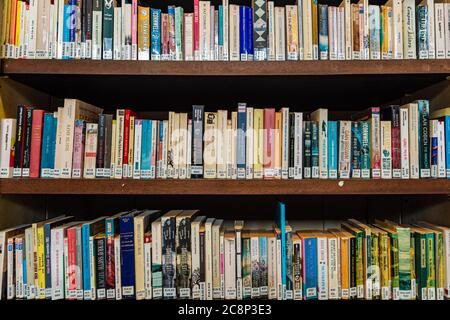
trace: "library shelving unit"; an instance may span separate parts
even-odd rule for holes
[[[308,112],[320,107],[328,107],[330,119],[348,119],[351,113],[369,107],[395,103],[402,104],[420,98],[429,99],[432,110],[450,105],[450,60],[336,61],[230,62],[77,61],[35,60],[2,60],[1,64],[0,91],[0,117],[14,117],[18,103],[45,106],[54,109],[60,105],[63,98],[77,98],[111,111],[119,107],[127,107],[162,120],[169,110],[190,112],[192,104],[203,104],[212,110],[222,108],[234,109],[239,101],[255,107],[289,107],[293,110]],[[287,220],[305,220],[317,227],[336,226],[338,221],[348,218],[357,218],[368,222],[375,218],[388,218],[396,221],[411,222],[426,219],[432,222],[450,225],[450,179],[384,180],[162,180],[5,179],[0,181],[0,227],[34,221],[64,213],[89,218],[133,208],[188,209],[198,208],[206,215],[226,218],[273,219],[277,199],[286,201]]]

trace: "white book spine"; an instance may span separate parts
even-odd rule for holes
[[[115,297],[116,295],[116,300],[122,300],[122,296],[121,275],[121,263],[115,263],[115,288],[116,292]],[[115,257],[114,258],[116,262],[120,262],[121,260],[120,240],[119,236],[114,239],[114,253]]]
[[[350,169],[351,147],[351,121],[340,121],[339,132],[339,178],[346,179],[350,178]]]
[[[353,37],[352,32],[352,11],[351,4],[350,0],[344,0],[344,8],[345,30],[345,56],[346,60],[351,60],[352,58],[353,47],[351,46],[353,45],[352,41]]]
[[[444,3],[444,16],[445,36],[445,42],[446,54],[446,58],[450,58],[450,3]]]
[[[64,229],[51,229],[51,256],[52,266],[51,270],[52,286],[52,300],[57,300],[64,299]]]
[[[11,166],[12,162],[11,159],[15,141],[16,125],[16,119],[1,119],[0,122],[0,139],[1,137],[0,146],[0,178],[12,178],[13,174],[13,167]]]
[[[419,148],[418,144],[419,138],[419,130],[418,126],[419,120],[418,109],[418,105],[415,103],[413,103],[408,105],[409,113],[409,121],[408,125],[409,129],[409,148],[410,170],[410,177],[414,179],[419,179]]]
[[[217,114],[218,114],[218,119],[217,142],[217,177],[220,179],[227,179],[227,151],[228,147],[227,130],[227,110],[219,110]]]
[[[381,179],[392,179],[392,172],[391,139],[391,121],[381,121]]]
[[[401,153],[401,175],[402,179],[409,179],[410,175],[409,152],[409,113],[407,108],[400,108],[400,131]]]
[[[267,268],[268,272],[268,297],[271,301],[277,298],[277,291],[276,280],[277,276],[276,272],[277,268],[276,245],[276,237],[269,237],[268,240],[268,264]]]
[[[191,178],[192,157],[192,120],[190,119],[188,120],[187,135],[187,143],[186,162],[187,171],[186,174],[186,178],[189,179]]]
[[[330,300],[332,299],[334,300],[339,299],[339,274],[338,257],[340,253],[338,250],[338,238],[328,238],[328,278],[329,276],[328,285],[329,285],[328,290],[328,296]]]
[[[403,15],[402,10],[403,12],[402,0],[393,0],[392,4],[393,26],[393,30],[392,34],[393,40],[393,55],[394,59],[403,59],[404,54],[403,53]]]
[[[225,238],[225,247],[224,251],[225,261],[225,299],[229,300],[229,298],[233,300],[237,298],[236,291],[236,257],[235,246],[236,248],[235,238],[229,237],[231,238]]]
[[[28,36],[28,57],[29,59],[33,59],[37,56],[35,56],[36,47],[37,17],[37,4],[38,0],[30,0],[29,5],[29,13]],[[64,10],[63,6],[62,7],[59,11],[59,15],[63,14]],[[62,31],[61,33],[61,44],[62,42]],[[60,4],[62,3],[63,4],[63,0],[60,0]],[[62,50],[61,52],[61,59],[62,57]],[[59,30],[62,30],[62,26],[61,24],[61,29]]]
[[[416,28],[415,5],[415,0],[403,0],[403,8],[402,6],[403,12],[403,43],[404,59],[416,59]]]
[[[254,116],[253,107],[247,107],[246,110],[246,145],[245,143],[246,151],[246,179],[253,179],[254,151],[254,129],[253,131]]]
[[[14,238],[9,238],[7,241],[7,266],[6,270],[7,282],[7,299],[10,300],[14,299],[16,291],[15,286],[15,270],[14,265],[15,267],[15,261]]]
[[[229,53],[230,61],[240,61],[240,50],[239,25],[240,21],[239,12],[239,5],[229,5],[229,31],[230,29],[229,36]]]
[[[200,234],[199,236],[200,228],[200,223],[191,223],[191,254],[192,272],[194,276],[192,286],[192,299],[196,300],[200,299]]]
[[[140,179],[141,173],[141,161],[142,133],[142,122],[138,121],[140,122],[135,123],[134,140],[134,153],[133,178],[136,179]]]
[[[285,11],[284,7],[275,7],[275,38],[276,42],[275,47],[276,61],[284,61],[286,57],[286,53],[285,51],[286,47],[285,16]]]
[[[289,140],[290,136],[289,129],[289,108],[283,108],[281,109],[282,123],[282,172],[281,170],[282,175],[282,179],[288,179],[289,175]],[[301,129],[300,127],[300,131],[302,131]]]
[[[428,15],[428,33],[427,31],[428,39],[428,58],[431,59],[435,59],[436,57],[436,43],[435,22],[435,1],[433,0],[427,0],[426,2],[428,9],[427,11]]]
[[[23,260],[24,249],[23,244],[24,246],[23,239],[25,238],[16,238],[15,241],[15,272],[16,298],[19,299],[23,299],[24,297],[24,275],[23,270],[24,272],[23,264],[24,258]]]
[[[92,59],[95,60],[101,60],[102,58],[102,43],[103,39],[102,34],[102,11],[93,10],[92,15]]]
[[[223,45],[222,56],[222,60],[227,61],[229,60],[229,1],[227,0],[222,0],[223,12],[223,27],[222,25],[223,31]]]
[[[200,39],[200,53],[202,61],[206,61],[210,60],[210,55],[211,47],[210,49],[211,41],[211,18],[210,5],[210,1],[199,1],[199,10],[200,12],[199,17]]]
[[[268,1],[267,4],[267,13],[268,35],[268,60],[271,61],[276,60],[276,45],[275,24],[275,11],[274,2],[272,1]]]
[[[148,299],[152,299],[152,281],[151,258],[152,244],[151,242],[148,242],[144,243],[144,270],[145,292],[145,299],[150,300]]]
[[[232,120],[227,120],[226,139],[227,140],[226,145],[226,163],[227,167],[226,170],[226,178],[228,179],[232,179],[233,163],[233,151],[232,153],[233,147],[233,137]]]
[[[121,60],[122,46],[122,11],[121,7],[115,7],[114,10],[114,24],[113,29],[114,27],[113,44],[113,59],[116,60]]]
[[[436,54],[436,58],[439,59],[445,59],[446,55],[445,36],[445,30],[444,7],[444,3],[435,3],[435,38]]]
[[[302,179],[303,175],[303,137],[303,114],[295,111],[294,116],[294,179]]]
[[[212,222],[205,222],[205,292],[205,300],[213,300],[213,287],[212,280],[213,282],[212,261],[213,257],[212,252],[212,245],[213,247],[212,238]]]

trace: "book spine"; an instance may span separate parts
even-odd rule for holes
[[[121,265],[121,275],[122,297],[124,299],[133,299],[135,296],[135,270],[134,247],[135,247],[134,240],[134,221],[133,217],[128,216],[120,217],[120,243]]]
[[[391,145],[392,141],[391,136],[392,133],[391,128],[391,121],[381,121],[381,148],[382,178],[385,179],[392,179],[392,149]]]
[[[320,60],[327,60],[328,58],[329,43],[328,26],[328,9],[329,11],[328,5],[319,4],[318,10],[319,12],[319,48]]]
[[[361,178],[361,159],[362,139],[362,135],[360,122],[352,121],[351,134],[352,138],[351,145],[351,178]]]
[[[338,171],[338,130],[336,121],[328,121],[328,177],[331,179],[336,179]]]
[[[246,141],[245,145],[246,149],[245,161],[246,171],[246,179],[253,179],[254,171],[253,173],[254,159],[253,155],[254,149],[254,127],[253,129],[254,115],[253,108],[249,107],[246,110],[246,126],[245,124],[246,132],[245,130],[246,137]]]
[[[96,60],[100,60],[102,57],[102,45],[103,39],[102,35],[103,25],[102,27],[103,20],[102,15],[103,15],[102,11],[103,7],[102,0],[93,0],[92,23],[92,59]]]
[[[118,235],[114,237],[114,258],[117,263],[115,263],[115,271],[114,269],[115,277],[115,296],[116,300],[122,300],[122,282],[121,277],[122,273],[121,262],[122,261],[121,254],[121,247],[120,236]]]
[[[350,178],[351,165],[350,161],[351,157],[351,153],[352,147],[351,138],[352,134],[351,129],[351,121],[340,121],[339,130],[340,130],[339,135],[339,177],[346,179]]]
[[[24,146],[25,138],[24,136],[26,132],[25,130],[26,120],[25,116],[26,114],[26,107],[22,106],[17,106],[16,129],[15,135],[14,154],[14,162],[13,177],[22,177],[22,169],[24,154]]]
[[[444,16],[445,16],[445,3],[435,3],[435,10],[434,14],[435,22],[435,55],[437,59],[444,59],[446,56],[446,51],[445,20]]]
[[[144,237],[144,269],[145,275],[144,273],[145,293],[145,299],[147,300],[152,299],[152,282],[151,257],[152,245],[151,234],[146,234]]]
[[[250,269],[251,276],[251,293],[250,295],[251,299],[258,299],[260,296],[260,286],[259,279],[260,281],[259,258],[259,236],[252,236],[250,239],[250,248],[251,270]]]
[[[109,60],[113,59],[113,35],[114,25],[113,21],[114,17],[114,12],[113,1],[109,0],[103,0],[103,9],[102,32],[103,35],[102,40],[102,60]]]
[[[105,281],[106,277],[105,272],[106,267],[105,264],[106,259],[105,254],[105,237],[101,237],[94,240],[95,244],[96,268],[96,279],[97,295],[97,299],[101,300],[106,299],[106,285]]]
[[[84,293],[83,295],[85,300],[91,300],[96,295],[92,295],[91,288],[92,290],[91,281],[91,270],[94,274],[96,271],[90,269],[91,265],[90,261],[91,257],[90,246],[90,224],[83,224],[81,228],[82,238],[82,253],[83,259],[82,263],[83,269],[83,287]]]
[[[288,114],[289,120],[289,143],[288,141],[289,149],[289,167],[288,178],[290,179],[294,179],[295,175],[295,168],[294,161],[295,151],[294,153],[295,145],[295,117],[293,112],[292,112]],[[302,122],[302,134],[304,134],[304,125]],[[304,141],[300,141],[303,145],[302,147],[304,148]],[[302,164],[305,164],[304,160]],[[303,158],[303,153],[302,156]]]
[[[303,145],[304,155],[303,153],[304,178],[311,178],[312,174],[312,134],[311,129],[312,131],[312,126],[311,121],[304,121],[303,124],[303,134],[304,138],[303,141]]]
[[[294,116],[294,151],[293,149],[294,155],[294,179],[302,179],[303,173],[303,163],[302,159],[303,149],[303,114],[296,112],[292,115]]]
[[[43,118],[44,112],[43,110],[33,110],[32,123],[31,135],[30,158],[30,169],[29,176],[32,178],[39,178],[40,174],[41,149],[42,139]]]
[[[414,0],[407,0],[402,2],[402,7],[403,37],[403,50],[405,59],[416,59],[416,21],[415,4]]]
[[[246,179],[246,104],[241,102],[238,106],[237,121],[237,152],[236,156],[237,162],[237,179]]]
[[[245,300],[251,298],[252,288],[252,272],[251,249],[251,238],[242,238],[242,273],[243,291],[242,298]]]
[[[284,179],[289,179],[289,154],[290,150],[289,143],[290,136],[289,127],[289,108],[282,108],[281,111],[282,130],[281,134],[282,142],[281,148],[282,153],[281,155],[282,159],[281,178]],[[300,139],[300,143],[302,146],[302,139]],[[302,128],[300,128],[300,133],[302,133]]]
[[[25,133],[24,150],[22,172],[22,177],[29,177],[30,175],[30,167],[31,149],[32,129],[33,113],[33,109],[31,108],[27,108],[26,111],[26,118]]]
[[[86,137],[84,157],[83,178],[91,178],[91,179],[95,178],[96,162],[97,154],[97,146],[98,124],[96,123],[87,123],[86,126]]]
[[[317,238],[307,238],[302,240],[303,246],[304,258],[302,263],[302,267],[304,283],[303,290],[304,290],[303,295],[306,300],[313,300],[318,299],[318,251]]]
[[[263,175],[265,179],[269,179],[274,178],[275,174],[274,170],[275,162],[275,109],[264,109],[264,148],[263,171]]]
[[[105,221],[105,236],[106,240],[105,267],[105,282],[106,296],[108,300],[113,300],[116,298],[115,281],[115,264],[118,263],[120,264],[120,260],[116,260],[115,251],[115,242],[114,238],[117,231],[117,223],[115,218],[106,218]]]
[[[370,142],[370,123],[367,121],[362,121],[364,122],[360,122],[361,130],[361,177],[366,179],[370,178],[371,161],[370,152],[371,143]]]
[[[275,40],[275,59],[279,61],[284,61],[286,58],[286,39],[285,16],[285,7],[274,7],[274,18]]]
[[[433,178],[437,178],[438,174],[438,135],[439,137],[438,130],[438,120],[430,120],[430,148],[431,146],[430,155],[430,167],[431,177]]]
[[[52,247],[51,254],[52,268],[51,266],[52,296],[52,300],[57,300],[64,299],[64,229],[55,229],[51,231],[51,241]],[[26,244],[27,239],[26,237],[25,242]]]
[[[420,176],[422,178],[430,178],[430,143],[429,112],[429,103],[426,99],[417,101],[418,105],[419,125],[419,154]]]
[[[416,9],[417,13],[416,21],[417,25],[416,27],[417,37],[417,50],[419,59],[428,59],[429,50],[428,46],[429,42],[428,17],[428,7],[425,5],[418,5]]]
[[[163,295],[164,299],[174,299],[177,297],[176,290],[176,223],[175,218],[169,218],[167,219],[162,219],[162,249],[163,291]]]
[[[319,178],[320,174],[319,173],[320,169],[319,162],[320,151],[319,144],[319,132],[318,123],[315,121],[311,121],[311,177],[314,178]]]
[[[446,144],[445,145],[445,150],[446,168],[446,177],[449,178],[450,178],[450,116],[445,116],[444,119],[445,140]]]

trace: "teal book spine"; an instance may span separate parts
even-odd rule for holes
[[[175,10],[175,36],[176,50],[175,52],[176,60],[183,60],[183,27],[184,15],[184,11],[182,7],[176,7]]]
[[[287,269],[286,262],[286,227],[285,208],[285,204],[281,202],[278,202],[277,223],[277,224],[280,229],[281,251],[281,279],[282,289],[281,287],[283,300],[285,299],[286,285],[286,267]]]
[[[337,179],[338,163],[338,125],[337,121],[328,121],[328,175],[330,179]]]
[[[152,120],[142,120],[142,135],[141,158],[141,179],[149,179],[151,174],[151,167],[152,133]]]
[[[103,0],[103,21],[102,25],[103,27],[103,54],[102,56],[103,60],[109,60],[113,59],[113,37],[114,21],[113,23],[114,17],[114,1],[108,0]]]

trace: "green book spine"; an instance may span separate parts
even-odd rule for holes
[[[103,59],[108,60],[113,59],[113,31],[114,25],[113,21],[114,13],[114,2],[110,0],[104,0],[103,3]]]
[[[182,7],[176,7],[175,10],[175,32],[176,54],[176,60],[183,60],[183,50],[182,46],[183,42],[183,29],[184,11]]]
[[[399,300],[411,300],[411,268],[410,237],[410,228],[397,227],[398,239],[399,263]]]
[[[427,241],[427,260],[428,264],[427,271],[427,300],[436,300],[436,286],[435,263],[435,244],[434,233],[427,233],[426,237]]]
[[[400,280],[399,273],[399,247],[398,234],[396,233],[390,233],[389,236],[390,236],[391,246],[391,279],[392,297],[395,301],[399,299],[399,284]]]
[[[416,265],[416,271],[417,293],[418,299],[422,300],[426,300],[426,292],[427,270],[427,246],[426,235],[415,233],[415,243],[416,253],[415,258],[416,262],[415,267]]]
[[[436,262],[435,260],[436,266],[436,284],[437,296],[437,300],[444,300],[445,273],[444,240],[443,234],[439,232],[435,234],[435,252]]]
[[[356,240],[356,278],[357,294],[357,298],[359,299],[363,299],[364,297],[364,269],[363,262],[364,264],[363,253],[363,236],[362,232],[358,232],[355,236]]]

